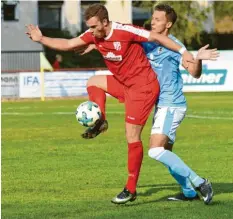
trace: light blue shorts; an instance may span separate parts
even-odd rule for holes
[[[153,121],[153,123],[151,131],[151,135],[154,134],[163,134],[169,137],[169,142],[170,144],[174,144],[176,136],[176,131],[180,124],[184,118],[186,113],[187,108],[185,107],[157,107],[155,110]]]

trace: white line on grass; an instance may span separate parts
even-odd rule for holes
[[[8,110],[14,110],[29,109],[34,109],[41,108],[41,106],[20,106],[18,107],[7,107],[3,109]],[[58,108],[66,108],[68,107],[64,105],[61,105],[57,106],[47,106],[46,108],[52,109],[55,108],[53,109]],[[108,103],[108,106],[117,106],[120,104],[116,103],[117,104],[112,103]],[[74,107],[78,107],[79,104],[75,105],[72,106]]]
[[[75,115],[75,112],[53,112],[49,113],[39,112],[2,112],[1,115],[6,116],[26,116],[43,115]],[[186,115],[187,118],[200,119],[220,120],[233,120],[233,118],[231,117],[207,116],[199,115],[190,114]],[[107,114],[117,114],[122,115],[125,113],[121,111],[109,111],[111,112],[107,112]]]
[[[233,120],[233,118],[231,117],[219,117],[209,116],[205,116],[195,115],[189,114],[185,116],[188,118],[204,119],[217,120]]]

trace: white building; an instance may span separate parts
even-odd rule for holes
[[[1,2],[2,6],[1,34],[1,65],[2,71],[6,70],[27,69],[39,69],[39,52],[43,50],[42,45],[34,43],[25,35],[26,28],[25,27],[26,24],[34,23],[36,24],[38,20],[37,2],[33,1],[21,1],[23,2],[15,1]]]
[[[92,1],[69,0],[59,1],[41,1],[33,0],[29,1],[9,0],[1,1],[2,14],[1,25],[2,48],[1,49],[2,57],[1,55],[2,71],[25,70],[38,70],[40,66],[39,56],[39,52],[43,51],[43,46],[33,42],[24,34],[26,30],[25,25],[30,23],[34,24],[38,24],[41,30],[67,30],[74,36],[83,29],[85,25],[82,18],[85,8],[90,4],[95,3]],[[131,10],[131,1],[126,0],[124,1],[110,1],[106,1],[106,7],[108,8],[111,19],[116,21],[130,23],[132,21]],[[94,1],[98,3],[102,1]]]

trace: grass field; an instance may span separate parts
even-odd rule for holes
[[[167,196],[179,193],[179,188],[164,166],[146,156],[151,123],[151,117],[143,131],[144,153],[144,159],[138,186],[138,198],[135,202],[119,206],[114,205],[110,202],[111,198],[121,191],[126,182],[127,172],[127,149],[124,134],[124,106],[111,99],[107,100],[108,121],[110,126],[107,132],[93,140],[83,140],[79,135],[85,130],[76,121],[74,113],[78,104],[85,100],[50,100],[43,102],[38,101],[16,102],[2,102],[2,218],[24,219],[31,218],[71,218],[126,219],[131,218],[148,219],[152,218],[165,219],[217,219],[232,218],[233,211],[233,93],[195,93],[186,95],[188,101],[189,109],[186,118],[179,129],[174,151],[200,175],[208,178],[212,181],[215,194],[213,203],[207,207],[202,201],[186,202],[170,202],[166,200]]]

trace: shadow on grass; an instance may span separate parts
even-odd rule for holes
[[[141,189],[139,188],[148,188],[146,191],[142,192],[138,192],[138,198],[143,197],[150,196],[162,190],[172,190],[171,195],[168,195],[161,198],[150,201],[148,201],[137,203],[131,203],[133,204],[127,206],[131,206],[140,205],[167,201],[168,197],[175,195],[177,193],[173,193],[173,191],[178,193],[180,189],[178,184],[156,184],[154,185],[144,185],[138,186],[139,190]],[[213,181],[212,185],[214,190],[214,194],[216,195],[226,193],[226,194],[233,193],[233,183],[214,183]],[[225,202],[218,201],[214,201],[209,205],[212,206],[225,205]],[[198,201],[193,201],[196,202],[200,202]]]
[[[141,188],[149,188],[146,191],[142,192],[138,192],[138,196],[151,196],[151,195],[156,193],[162,190],[166,190],[179,191],[179,185],[174,183],[172,184],[162,184],[146,185],[138,186],[139,190]]]
[[[180,188],[178,184],[174,183],[170,184],[158,184],[144,185],[138,186],[139,190],[141,188],[149,188],[144,192],[139,192],[138,195],[141,196],[150,196],[155,193],[162,190],[170,190],[179,192]],[[233,183],[216,183],[212,182],[212,185],[214,192],[215,195],[219,194],[228,193],[233,193]]]
[[[232,193],[233,193],[233,182],[231,183],[215,183],[213,182],[212,184],[214,192],[215,195],[220,194],[229,193],[227,194]]]

